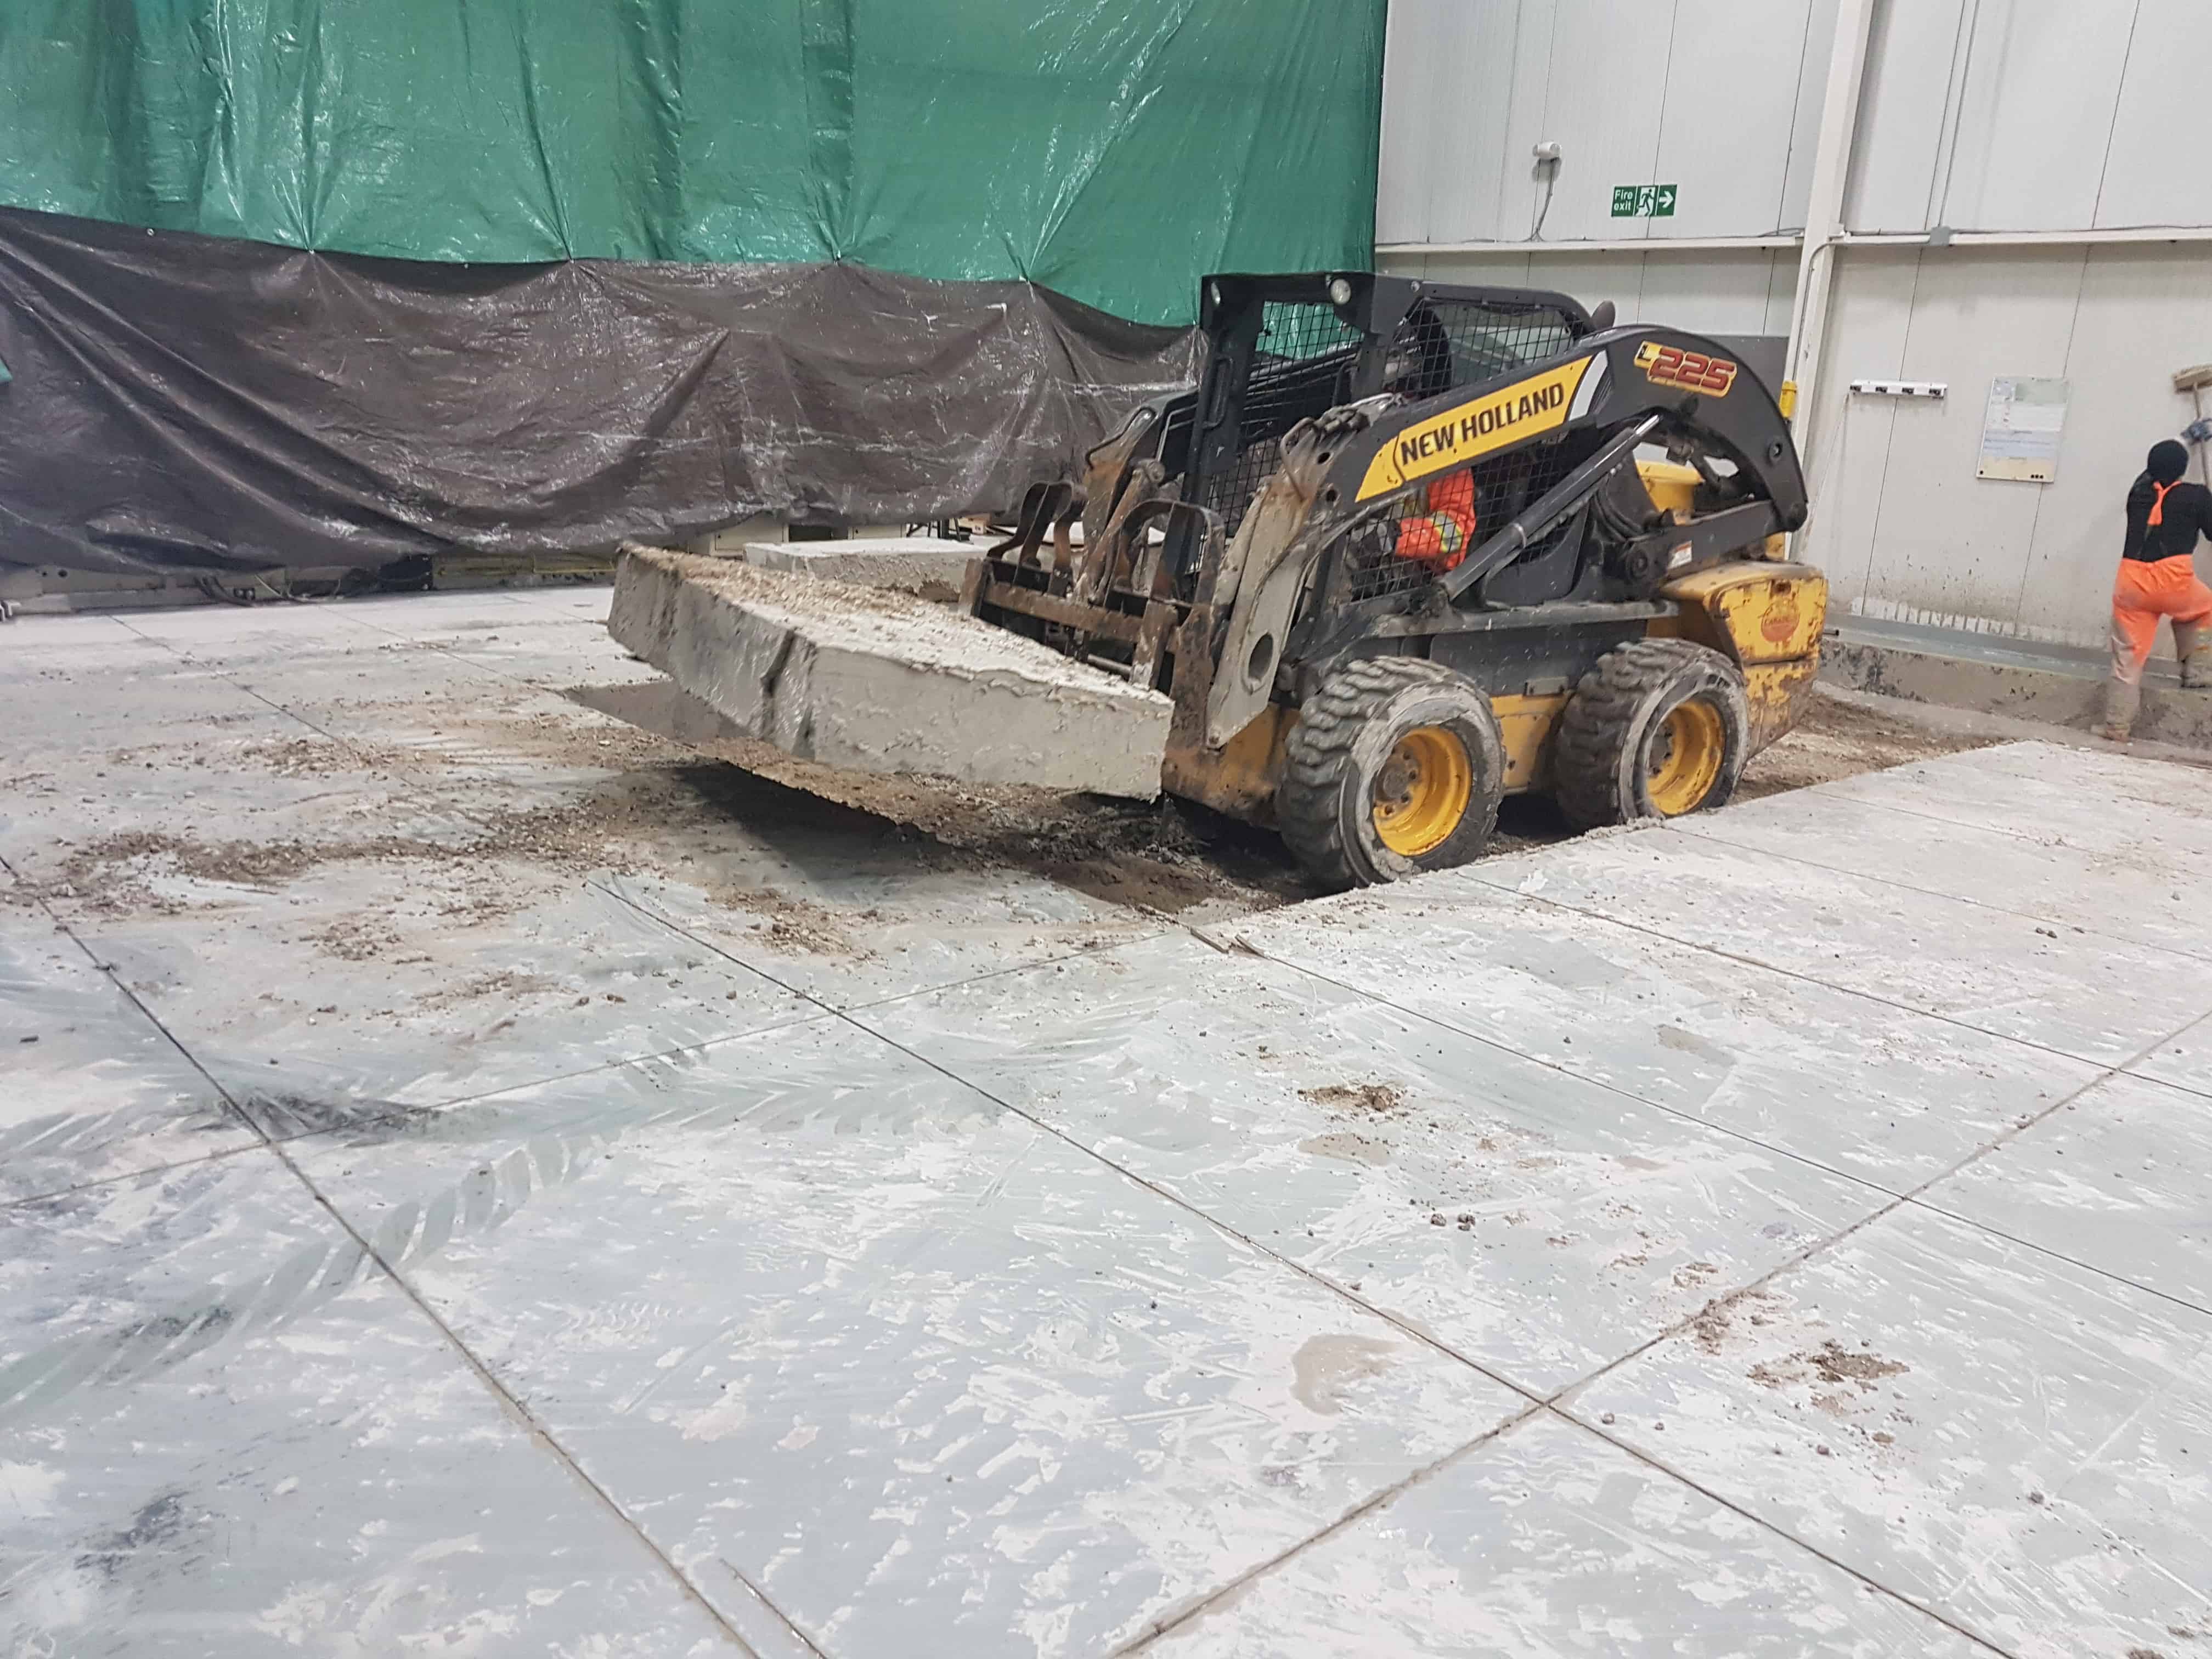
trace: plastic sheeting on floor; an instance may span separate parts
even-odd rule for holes
[[[2112,754],[2011,744],[1190,931],[657,741],[559,695],[646,678],[604,632],[605,592],[544,591],[18,623],[0,659],[9,743],[0,817],[0,1648],[108,1659],[169,1649],[246,1659],[331,1650],[862,1659],[1370,1659],[1372,1655],[2184,1655],[2212,1628],[2212,818],[2201,771]]]

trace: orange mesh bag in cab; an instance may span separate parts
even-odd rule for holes
[[[1474,480],[1471,472],[1462,471],[1429,485],[1423,495],[1409,504],[1399,524],[1395,551],[1398,556],[1429,564],[1439,571],[1449,571],[1462,561],[1473,541],[1477,522]]]

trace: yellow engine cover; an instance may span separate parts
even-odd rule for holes
[[[1821,572],[1807,565],[1744,559],[1711,567],[1668,583],[1661,592],[1683,606],[1676,623],[1682,635],[1719,649],[1744,671],[1752,714],[1751,742],[1753,753],[1787,732],[1795,722],[1797,703],[1817,674],[1820,639],[1825,625],[1828,585]]]

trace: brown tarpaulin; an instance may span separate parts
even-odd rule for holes
[[[814,521],[907,522],[1016,504],[1030,480],[1065,471],[1135,403],[1191,377],[1192,334],[1130,324],[1023,282],[941,283],[841,264],[716,266],[578,261],[534,266],[431,264],[299,252],[274,246],[0,209],[0,562],[132,571],[379,564],[453,548],[501,552],[607,550],[626,537],[678,539],[770,510]]]

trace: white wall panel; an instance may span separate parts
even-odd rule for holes
[[[1464,4],[1462,0],[1396,0],[1390,9],[1385,56],[1381,174],[1377,206],[1378,241],[1463,240],[1496,237],[1508,122],[1515,91],[1516,37],[1522,22],[1514,6]]]
[[[1559,138],[1566,149],[1545,234],[1553,240],[1588,240],[1643,235],[1651,221],[1610,219],[1610,189],[1618,184],[1656,182],[1661,112],[1668,73],[1670,30],[1678,0],[1624,6],[1616,0],[1558,0],[1553,27],[1552,70],[1543,105],[1547,137]]]
[[[2172,391],[2171,373],[2179,367],[2212,361],[2212,249],[2118,246],[2094,250],[2083,274],[2068,368],[2073,395],[2057,484],[2045,487],[2042,511],[2027,556],[2016,623],[2021,631],[2096,635],[2100,629],[2122,539],[2121,500],[2152,442],[2172,435],[2194,416],[2191,399]]]
[[[1838,0],[1812,0],[1805,16],[1782,200],[1778,206],[1776,225],[1799,231],[1805,225],[1814,166],[1835,35]]]
[[[1787,337],[1790,329],[1799,268],[1799,255],[1795,250],[1782,250],[1771,253],[1766,303],[1761,331],[1772,335]]]
[[[2150,444],[2191,419],[2192,404],[2171,389],[2173,368],[2212,359],[2212,249],[2130,246],[2094,249],[1856,251],[1843,261],[1809,458],[1815,513],[1801,548],[1834,578],[1838,605],[1867,612],[2094,644],[2101,640],[2121,530],[2119,503]],[[1980,480],[1974,474],[1990,382],[1996,374],[2057,374],[2069,380],[2070,404],[2054,484]],[[1847,396],[1848,380],[1874,376],[1946,380],[1952,395],[1941,404]]]
[[[1981,0],[1957,115],[1958,140],[1953,161],[1938,185],[1935,221],[1956,227],[2004,230],[2081,228],[2092,225],[2138,0]]]
[[[1385,244],[1429,239],[1429,157],[1425,137],[1434,125],[1443,72],[1440,41],[1455,10],[1446,0],[1397,0],[1389,7],[1384,54],[1380,159],[1376,220],[1376,240]]]
[[[1889,449],[1868,580],[1868,591],[1921,611],[2002,620],[2014,617],[2045,485],[1976,477],[1986,397],[1993,377],[2064,375],[2083,254],[2069,250],[2050,253],[1922,254],[1901,373],[1906,379],[1944,380],[1952,387],[1948,401],[1899,411]]]
[[[1805,428],[1815,503],[1802,550],[1831,572],[1839,608],[2094,643],[2101,639],[2119,531],[2118,501],[2150,441],[2179,429],[2192,410],[2169,386],[2173,368],[2212,360],[2212,245],[1848,250],[1837,257],[1835,299],[1817,400]],[[1389,268],[1442,279],[1561,289],[1589,304],[1611,298],[1624,316],[1729,336],[1785,331],[1798,263],[1794,252],[1661,252],[1665,238],[1758,235],[1802,224],[1838,0],[1394,0],[1391,100],[1411,86],[1420,119],[1389,113],[1385,240],[1521,240],[1536,206],[1529,146],[1556,138],[1567,153],[1547,240],[1651,239],[1645,251],[1575,254],[1545,249],[1389,261]],[[2087,230],[2098,226],[2212,225],[2212,164],[2196,155],[2198,92],[2212,64],[2212,0],[1877,0],[1845,218],[1856,231]],[[2072,399],[2055,484],[1981,481],[1975,471],[1989,382],[2002,374],[2066,376]],[[1673,222],[1610,220],[1613,185],[1665,181],[1683,191]],[[1849,397],[1848,381],[1869,377],[1942,380],[1952,396],[1936,404]],[[1491,147],[1488,162],[1418,138],[1454,119]]]
[[[1817,403],[1806,433],[1811,447],[1802,456],[1813,488],[1811,518],[1797,544],[1799,555],[1828,572],[1838,610],[1851,607],[1865,598],[1892,439],[1899,411],[1893,400],[1851,398],[1844,389],[1851,378],[1897,378],[1903,371],[1917,276],[1918,255],[1870,252],[1846,255],[1838,273]]]
[[[1537,143],[1559,137],[1573,150],[1572,134],[1553,131],[1551,91],[1555,63],[1557,15],[1562,0],[1492,0],[1496,10],[1513,12],[1517,20],[1513,48],[1514,80],[1503,149],[1498,160],[1500,185],[1498,216],[1488,234],[1498,240],[1528,239],[1539,211],[1541,191],[1533,158],[1532,149]],[[1555,225],[1546,223],[1545,237],[1556,239]],[[1563,192],[1569,188],[1563,170],[1559,189]]]
[[[1844,216],[1845,223],[1858,230],[1914,230],[1928,228],[1931,193],[1948,129],[1946,115],[1969,0],[1881,0],[1875,10],[1862,95],[1858,139]]]
[[[1768,333],[1769,298],[1776,256],[1765,252],[1690,254],[1656,252],[1642,256],[1642,279],[1635,306],[1620,303],[1621,319],[1666,325],[1702,333],[1736,335]],[[1794,268],[1795,254],[1785,256]]]
[[[1650,222],[1651,240],[1765,234],[1782,224],[1783,201],[1809,5],[1806,0],[1694,0],[1676,10],[1652,181],[1679,181],[1682,188],[1675,217]],[[1619,182],[1638,181],[1636,174],[1623,174]]]
[[[2212,223],[2212,167],[2205,162],[2202,118],[2208,73],[2212,75],[2212,4],[2206,0],[2141,0],[2104,175],[2096,224],[2112,227]]]
[[[1810,144],[1824,84],[1836,0],[1393,0],[1386,55],[1378,240],[1387,244],[1528,240],[1545,194],[1531,152],[1539,141],[1557,140],[1565,150],[1543,237],[1547,240],[1764,235],[1802,212],[1811,159],[1795,155],[1796,134]],[[1616,185],[1677,183],[1681,202],[1672,220],[1612,219],[1609,206]]]
[[[1441,283],[1515,287],[1534,286],[1528,279],[1529,255],[1510,251],[1470,255],[1384,256],[1378,260],[1378,269],[1385,273]]]

